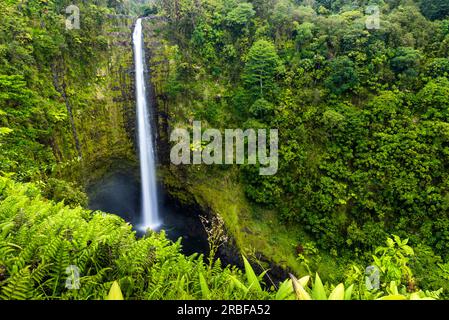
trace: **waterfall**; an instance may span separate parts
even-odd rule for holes
[[[139,229],[145,230],[149,228],[153,230],[157,229],[162,224],[159,217],[156,175],[155,156],[155,152],[150,115],[147,104],[146,87],[144,74],[145,60],[145,56],[143,44],[142,22],[139,17],[136,24],[133,36],[135,67],[137,112],[139,153],[141,173],[142,201],[142,224]]]

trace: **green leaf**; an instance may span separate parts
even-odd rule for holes
[[[315,283],[312,289],[312,298],[315,300],[327,300],[327,296],[322,282],[318,274],[319,273],[316,274]]]
[[[391,248],[392,247],[394,247],[394,243],[395,244],[393,239],[389,238],[387,240],[387,246]]]
[[[344,300],[350,300],[352,299],[352,295],[354,286],[353,284],[347,288],[345,292]]]
[[[114,281],[112,285],[106,300],[124,300],[120,287],[117,281]]]
[[[280,285],[278,290],[275,296],[275,300],[285,300],[290,298],[290,297],[294,292],[292,281],[293,280],[289,279],[285,281]]]
[[[393,235],[394,240],[399,246],[402,245],[402,242],[399,236],[395,235]]]
[[[13,130],[9,128],[5,127],[0,127],[0,136],[10,134],[12,131],[13,133]]]
[[[414,255],[414,251],[411,247],[407,245],[403,245],[402,248],[406,254],[410,256]]]
[[[310,276],[305,276],[298,280],[300,284],[304,287],[307,287],[308,284],[310,279]]]
[[[407,298],[403,295],[389,295],[378,299],[376,300],[407,300]]]
[[[312,300],[311,296],[310,296],[304,288],[303,285],[300,280],[297,279],[294,275],[290,274],[290,275],[293,285],[294,290],[296,294],[298,300]],[[309,278],[308,276],[306,284],[308,282],[310,277]]]
[[[202,294],[203,299],[210,299],[210,291],[208,287],[207,283],[202,273],[200,271],[199,273],[199,278]]]
[[[230,275],[229,277],[232,281],[232,282],[236,287],[240,289],[246,293],[249,291],[249,288],[248,288],[239,280],[235,277]]]
[[[330,295],[328,300],[344,300],[345,296],[345,288],[343,284],[341,283],[336,287]]]
[[[410,295],[410,300],[420,300],[423,298],[421,298],[419,293],[415,292]]]
[[[260,285],[259,279],[256,275],[253,269],[246,258],[243,256],[245,271],[247,279],[249,286],[249,288],[253,289],[259,292],[263,291]]]
[[[397,286],[395,281],[392,281],[390,284],[390,293],[393,295],[397,295],[399,294]]]

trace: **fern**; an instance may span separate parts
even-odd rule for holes
[[[246,282],[242,272],[234,268],[222,268],[221,262],[217,260],[211,264],[204,262],[204,256],[195,254],[188,257],[181,254],[181,239],[174,243],[166,238],[164,232],[152,233],[141,239],[137,239],[130,225],[117,216],[77,208],[73,209],[44,200],[38,194],[34,186],[14,183],[0,179],[0,272],[0,299],[105,299],[113,282],[117,281],[125,299],[225,299],[266,298],[270,294],[262,288],[262,284],[250,267],[246,266]],[[66,273],[67,267],[75,265],[79,271],[79,286],[68,287],[65,282],[70,275]]]
[[[34,285],[30,273],[29,268],[25,267],[18,272],[13,275],[9,278],[4,286],[2,286],[0,293],[0,298],[4,300],[25,300],[33,298],[33,289]]]

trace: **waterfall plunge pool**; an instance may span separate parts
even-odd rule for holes
[[[141,184],[133,171],[120,170],[109,174],[92,184],[87,190],[89,198],[89,209],[96,210],[118,215],[131,224],[139,237],[145,236],[145,232],[139,229],[142,222],[141,204]],[[187,209],[180,208],[173,203],[164,192],[163,188],[159,188],[160,192],[159,199],[159,208],[161,216],[163,219],[162,224],[159,230],[164,230],[170,240],[176,241],[182,236],[183,253],[187,255],[198,253],[208,254],[208,244],[207,237],[202,224],[198,216],[189,214]]]

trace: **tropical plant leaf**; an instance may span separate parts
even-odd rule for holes
[[[211,294],[206,281],[202,273],[200,271],[199,273],[199,277],[200,285],[202,293],[203,300],[204,299],[210,299],[211,295]]]
[[[399,292],[395,281],[392,281],[390,284],[389,288],[390,290],[390,294],[393,295],[399,295]]]
[[[353,284],[349,286],[345,291],[344,300],[350,300],[352,299],[352,295],[354,286]]]
[[[345,288],[343,284],[341,282],[332,292],[330,295],[328,300],[344,300],[345,298]]]
[[[108,295],[106,300],[124,300],[124,298],[118,282],[116,281],[114,281],[111,287]]]
[[[242,290],[246,293],[249,291],[249,288],[248,288],[239,280],[235,277],[231,275],[229,277],[233,283],[236,287]]]
[[[312,300],[312,298],[306,290],[305,290],[303,285],[294,275],[290,274],[294,290],[296,294],[298,300]],[[310,278],[311,277],[307,278],[307,281],[303,281],[303,283],[308,283],[308,282]]]
[[[285,300],[290,298],[294,293],[294,291],[291,278],[281,283],[277,292],[276,291],[275,299],[278,300]]]
[[[253,289],[259,292],[263,291],[262,290],[259,280],[259,279],[256,275],[252,267],[246,258],[243,256],[245,271],[245,272],[250,290],[251,289]]]
[[[378,299],[376,300],[407,300],[407,298],[403,295],[387,295],[389,296],[385,296]]]
[[[321,280],[317,272],[314,285],[312,289],[312,298],[315,300],[327,300],[327,297],[325,289]]]

